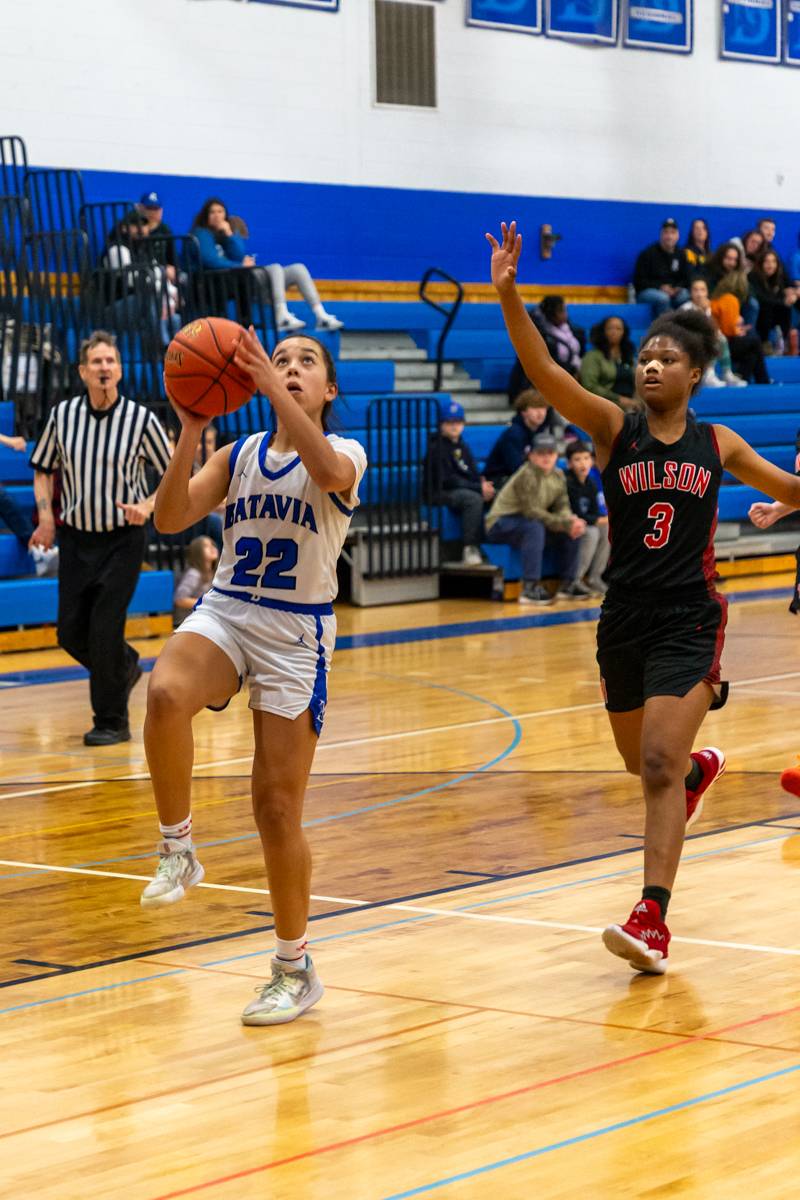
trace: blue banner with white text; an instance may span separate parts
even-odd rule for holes
[[[790,66],[800,66],[800,0],[784,0],[784,61]]]
[[[623,44],[627,47],[681,53],[691,53],[693,45],[693,0],[624,0]]]
[[[480,27],[507,30],[531,34],[538,34],[542,32],[542,0],[467,0],[467,24]]]
[[[546,0],[546,32],[548,36],[573,40],[588,41],[605,44],[616,44],[617,38],[619,0]]]
[[[767,63],[776,63],[781,61],[782,20],[780,0],[722,0],[721,37],[720,54],[722,58]]]

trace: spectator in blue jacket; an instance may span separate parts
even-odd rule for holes
[[[488,455],[485,466],[485,475],[497,490],[527,461],[534,438],[540,433],[549,433],[559,441],[564,439],[564,425],[555,410],[549,406],[536,389],[528,388],[520,393],[514,401],[515,415],[509,426],[501,433]]]
[[[208,271],[227,269],[248,268],[255,273],[257,288],[266,303],[272,303],[278,332],[284,332],[303,328],[306,324],[289,311],[286,299],[287,286],[296,285],[316,317],[316,330],[330,331],[342,329],[342,322],[327,312],[322,304],[314,281],[305,265],[298,262],[285,267],[276,262],[257,268],[254,256],[247,253],[245,239],[232,231],[226,206],[220,199],[212,198],[206,201],[194,220],[192,234],[197,240],[202,267]]]
[[[462,563],[473,566],[483,562],[479,544],[484,540],[484,505],[495,497],[495,488],[480,472],[471,450],[464,440],[465,415],[463,407],[454,400],[441,405],[439,431],[431,435],[424,463],[425,492],[431,502],[445,505],[460,516],[462,527]]]

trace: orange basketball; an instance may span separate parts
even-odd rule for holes
[[[254,394],[255,386],[250,376],[233,362],[238,343],[245,331],[238,323],[222,318],[205,316],[182,327],[170,343],[165,356],[164,373],[167,393],[176,403],[193,412],[211,417],[233,412],[245,404]]]

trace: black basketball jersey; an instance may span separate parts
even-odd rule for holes
[[[619,599],[641,594],[678,599],[712,589],[715,570],[713,539],[717,521],[718,493],[723,471],[717,440],[712,426],[687,417],[686,431],[676,443],[665,445],[650,434],[645,413],[627,414],[602,476],[609,515],[609,528],[612,550],[607,574],[610,596]]]

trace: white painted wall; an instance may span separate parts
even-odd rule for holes
[[[584,46],[464,26],[464,0],[443,0],[437,7],[439,111],[390,110],[373,106],[372,0],[343,0],[339,16],[278,6],[204,0],[3,0],[0,48],[0,108],[3,132],[22,134],[35,164],[127,171],[561,196],[790,208],[800,205],[800,170],[797,153],[800,71],[718,61],[718,0],[698,0],[692,57]]]

